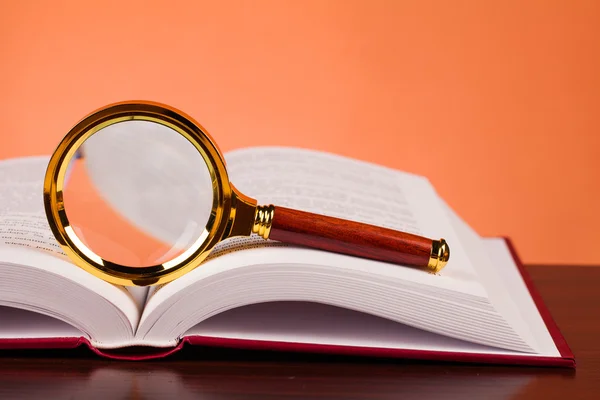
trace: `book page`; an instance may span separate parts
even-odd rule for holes
[[[66,257],[52,233],[50,229],[44,212],[42,191],[44,174],[49,158],[45,157],[30,157],[26,158],[4,161],[0,163],[0,246],[4,245],[17,246],[46,251],[58,256]]]
[[[419,329],[372,315],[319,303],[299,302],[271,302],[254,304],[229,310],[214,316],[189,329],[184,336],[197,336],[248,340],[344,346],[374,348],[406,349],[420,351],[424,350],[446,352],[490,354],[525,355],[534,356],[534,353],[522,353],[473,343]]]
[[[27,213],[31,214],[44,215],[42,192],[43,188],[43,181],[49,157],[41,156],[39,157],[28,157],[24,158],[7,160],[0,162],[0,214],[4,215],[12,213]]]
[[[3,321],[0,325],[0,339],[7,339],[14,338],[18,339],[31,338],[43,338],[80,337],[84,333],[71,325],[58,319],[45,315],[17,308],[0,306],[0,321]]]
[[[267,147],[233,151],[226,155],[228,172],[232,183],[243,193],[256,199],[261,204],[271,204],[375,225],[428,237],[434,239],[445,238],[451,250],[450,263],[438,274],[459,280],[477,282],[477,275],[456,234],[432,185],[423,177],[340,156],[315,151],[287,148]]]
[[[71,263],[54,237],[47,221],[43,205],[43,181],[49,159],[47,156],[40,156],[6,160],[0,163],[0,247],[15,248],[22,249],[22,263],[27,265],[30,258],[28,251],[40,251],[50,255],[66,263]],[[126,289],[140,314],[145,302],[147,292],[147,288],[118,288],[119,292]],[[94,285],[90,290],[106,290],[105,284]],[[67,277],[71,276],[72,268],[63,268],[62,273]],[[118,308],[129,309],[129,304],[115,304]],[[131,320],[139,319],[139,315],[129,315]],[[7,261],[0,258],[0,263]]]
[[[35,213],[15,213],[0,214],[0,245],[6,245],[19,246],[48,252],[66,259],[66,255],[54,237],[49,227],[46,217]]]
[[[423,191],[422,186],[427,184],[423,178],[375,167],[350,160],[324,154],[292,149],[277,149],[265,148],[230,153],[227,157],[230,179],[243,193],[254,197],[262,204],[273,204],[340,218],[349,219],[416,234],[423,235],[425,226],[419,220],[418,210],[411,202],[411,191]],[[424,198],[423,208],[435,207],[428,198]]]

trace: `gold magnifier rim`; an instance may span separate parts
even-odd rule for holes
[[[142,286],[164,284],[181,276],[197,267],[208,255],[210,251],[223,237],[231,213],[232,201],[232,188],[228,178],[224,159],[214,141],[203,127],[187,114],[168,105],[150,101],[125,101],[108,105],[93,112],[84,118],[67,133],[54,152],[49,161],[45,176],[43,194],[45,211],[51,230],[65,253],[75,264],[97,277],[114,284],[129,286]],[[173,259],[158,265],[146,267],[132,267],[115,263],[96,254],[79,239],[72,228],[64,207],[63,188],[68,166],[78,150],[88,138],[100,130],[110,125],[128,120],[141,120],[158,123],[172,129],[187,139],[198,151],[203,158],[209,170],[213,188],[213,202],[210,216],[204,232],[186,251]]]

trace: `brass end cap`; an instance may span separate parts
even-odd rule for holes
[[[430,258],[428,263],[428,267],[432,272],[436,273],[443,269],[446,265],[450,257],[450,253],[449,246],[443,238],[439,240],[433,240],[432,243]]]

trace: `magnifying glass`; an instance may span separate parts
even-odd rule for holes
[[[44,200],[45,210],[52,232],[65,252],[75,264],[96,276],[114,284],[129,286],[147,286],[167,283],[198,267],[218,243],[232,237],[256,235],[266,239],[397,264],[407,267],[420,267],[433,272],[441,270],[449,260],[449,248],[444,239],[435,240],[389,229],[272,205],[258,205],[257,201],[239,192],[229,180],[224,159],[214,141],[203,127],[183,112],[166,105],[147,101],[133,101],[112,104],[95,111],[76,124],[61,141],[50,159],[44,181]]]

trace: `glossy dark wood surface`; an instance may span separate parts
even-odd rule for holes
[[[537,266],[528,268],[544,300],[575,354],[578,365],[577,370],[549,368],[489,366],[365,359],[232,351],[187,351],[165,360],[146,362],[119,362],[103,360],[93,356],[87,351],[61,352],[0,352],[0,399],[145,399],[156,398],[229,400],[234,399],[460,399],[600,399],[600,267],[549,267]]]
[[[329,217],[281,207],[276,207],[271,229],[270,239],[287,243],[317,248],[324,250],[400,264],[426,267],[430,258],[432,243],[431,239],[379,227],[336,218]]]

